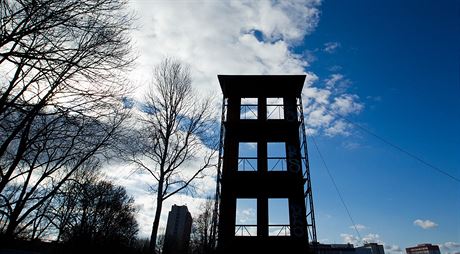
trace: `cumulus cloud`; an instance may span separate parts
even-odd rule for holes
[[[357,102],[358,98],[358,96],[356,95],[344,94],[338,97],[334,98],[334,102],[332,103],[331,108],[336,112],[341,115],[345,115],[353,113],[358,113],[363,109],[363,105],[362,104]]]
[[[352,125],[340,117],[342,117],[361,112],[364,108],[364,104],[360,102],[360,97],[354,94],[346,93],[347,89],[351,85],[351,81],[341,74],[336,73],[323,80],[324,87],[316,87],[312,85],[308,85],[304,87],[303,96],[304,109],[308,133],[309,134],[315,134],[319,131],[321,131],[328,136],[336,136],[338,135],[349,136]],[[317,76],[316,79],[312,79],[313,83],[318,80]]]
[[[203,90],[219,92],[216,75],[221,74],[295,74],[304,73],[304,68],[308,66],[308,62],[290,51],[290,47],[302,41],[304,37],[315,29],[319,20],[319,1],[204,1],[198,3],[194,1],[184,1],[179,3],[170,1],[133,1],[132,6],[138,14],[140,29],[134,33],[134,40],[140,52],[138,63],[139,67],[133,74],[133,78],[141,78],[147,76],[150,68],[165,56],[171,56],[176,57],[191,65],[192,71],[196,85]]]
[[[401,247],[397,245],[385,245],[384,247],[386,251],[386,252],[395,253],[401,253],[402,251]]]
[[[379,234],[370,233],[362,237],[362,239],[359,238],[359,237],[352,234],[341,233],[340,235],[343,241],[343,243],[350,243],[356,246],[358,246],[362,245],[363,242],[374,243],[384,244],[384,243],[380,238]]]
[[[347,123],[344,121],[340,119],[335,121],[334,122],[334,123],[327,128],[325,129],[324,134],[328,136],[332,136],[341,135],[346,136],[350,135],[350,132],[348,131],[351,127],[351,124]]]
[[[252,208],[248,208],[246,209],[238,210],[236,211],[236,215],[237,219],[236,224],[247,224],[248,222],[253,223],[255,223],[254,218],[255,220],[256,213],[255,215],[256,211]]]
[[[294,53],[291,49],[298,44],[318,26],[320,0],[274,1],[205,1],[201,2],[189,1],[176,2],[172,1],[138,1],[129,2],[139,17],[139,29],[133,33],[133,40],[139,53],[136,69],[132,72],[131,80],[140,87],[135,95],[142,98],[144,84],[148,83],[151,68],[166,56],[174,57],[190,64],[195,87],[204,94],[219,94],[220,90],[217,79],[217,74],[303,74],[307,76],[303,93],[305,109],[309,134],[327,130],[327,136],[348,134],[347,126],[340,122],[335,124],[336,114],[359,112],[362,108],[357,96],[350,94],[341,96],[350,82],[344,75],[337,73],[323,81],[329,84],[320,89],[319,79],[314,73],[307,71],[311,59],[301,54]],[[327,43],[329,49],[340,47],[338,43]],[[311,112],[312,116],[307,115]]]
[[[378,234],[370,233],[362,237],[362,239],[358,239],[360,238],[352,234],[341,233],[340,235],[344,243],[350,243],[356,246],[358,246],[362,245],[363,242],[374,243],[384,244],[385,243],[381,240],[379,235]]]
[[[360,240],[359,237],[355,236],[351,234],[347,234],[344,233],[340,234],[341,239],[342,237],[343,243],[350,243],[354,245],[358,245],[360,244]]]
[[[362,237],[362,239],[352,234],[341,233],[340,235],[342,239],[343,243],[350,243],[354,245],[355,246],[362,246],[364,242],[365,243],[377,243],[383,245],[386,253],[397,254],[401,254],[402,252],[400,246],[392,244],[386,244],[381,238],[379,234],[374,233],[370,233]]]
[[[375,234],[371,233],[367,235],[362,238],[362,239],[364,242],[375,243],[384,244],[384,242],[380,239],[380,235],[379,234]]]
[[[331,74],[329,78],[325,79],[325,82],[326,86],[330,87],[334,87],[338,82],[344,79],[344,75],[337,73],[333,74]]]
[[[355,229],[359,231],[361,231],[365,229],[366,229],[368,228],[364,225],[360,224],[356,224],[356,225],[353,226],[353,225],[348,228],[355,230],[353,229]]]
[[[420,227],[424,229],[429,229],[437,227],[439,225],[434,222],[430,220],[424,220],[418,219],[414,221],[413,224]]]
[[[339,95],[345,93],[346,93],[347,89],[351,86],[353,82],[348,78],[344,75],[340,73],[333,73],[328,76],[328,77],[324,79],[324,84],[327,89],[332,91],[336,94]]]
[[[324,51],[331,54],[331,53],[335,53],[338,48],[340,48],[341,44],[338,42],[328,42],[324,44],[324,46],[323,51]]]
[[[202,94],[219,95],[220,91],[217,78],[217,74],[306,74],[303,94],[304,111],[309,134],[320,132],[330,136],[350,134],[350,126],[338,117],[359,112],[363,107],[356,95],[346,93],[346,88],[352,83],[343,75],[338,73],[325,79],[321,79],[314,73],[308,71],[308,67],[312,59],[293,52],[292,48],[302,42],[318,25],[320,0],[272,1],[147,1],[135,0],[129,2],[132,9],[138,14],[138,29],[132,33],[133,41],[139,56],[130,77],[133,83],[138,86],[133,101],[129,100],[125,101],[126,107],[136,107],[135,102],[142,101],[146,86],[150,80],[152,68],[165,57],[176,58],[190,65],[194,87]],[[146,173],[134,172],[125,165],[115,165],[106,169],[107,175],[117,183],[127,187],[130,193],[134,195],[139,212],[138,220],[141,227],[141,236],[149,235],[154,214],[155,200],[149,189],[155,188],[153,180]],[[164,228],[167,216],[167,212],[172,204],[187,204],[193,216],[197,213],[204,197],[215,190],[215,172],[209,172],[207,176],[196,182],[197,189],[196,197],[183,194],[173,196],[165,202],[160,227]],[[187,165],[187,169],[193,169],[195,165]],[[328,46],[337,48],[340,44]]]
[[[456,242],[444,242],[446,243],[439,244],[439,246],[442,250],[443,252],[441,253],[452,254],[459,254],[460,252],[460,243]]]

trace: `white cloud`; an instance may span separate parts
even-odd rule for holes
[[[149,76],[151,68],[166,56],[174,57],[190,64],[195,87],[202,94],[221,94],[217,79],[217,74],[307,74],[303,92],[305,113],[312,112],[311,121],[306,121],[309,134],[328,128],[327,135],[337,135],[348,134],[343,123],[335,123],[338,114],[359,112],[362,108],[358,97],[353,95],[340,96],[351,82],[341,74],[335,74],[324,82],[337,82],[334,86],[322,88],[312,86],[320,79],[315,74],[307,71],[310,59],[301,54],[292,53],[291,48],[301,43],[306,36],[315,30],[319,20],[319,0],[276,1],[183,1],[179,2],[169,1],[136,1],[129,2],[138,15],[140,29],[132,34],[139,54],[136,68],[131,75],[133,82],[139,85],[136,97],[141,100],[144,84],[150,80]],[[331,107],[332,103],[339,104],[344,100],[349,103],[348,108],[338,105]],[[331,43],[328,48],[339,47],[339,43]],[[326,112],[320,107],[325,107]]]
[[[338,48],[340,48],[341,44],[338,42],[328,42],[324,44],[324,46],[323,51],[324,51],[331,54],[331,53],[335,53]]]
[[[444,242],[446,243],[439,244],[440,249],[441,247],[442,253],[449,254],[459,254],[460,252],[460,243],[456,242]]]
[[[236,215],[237,219],[236,224],[248,224],[248,220],[251,224],[252,223],[256,222],[254,220],[256,217],[255,210],[252,208],[248,208],[246,209],[238,210],[236,211]]]
[[[353,229],[355,229],[359,231],[361,231],[365,229],[366,229],[368,228],[364,225],[360,224],[356,224],[356,225],[353,226],[353,225],[348,228],[355,230]]]
[[[358,246],[362,246],[364,242],[365,243],[377,243],[383,245],[386,253],[397,254],[402,254],[402,250],[401,249],[398,245],[390,244],[386,244],[381,238],[379,234],[372,233],[366,234],[368,235],[363,236],[361,240],[356,236],[352,234],[341,233],[340,235],[342,239],[343,243],[350,243],[354,245],[355,247]]]
[[[351,124],[347,123],[344,121],[340,119],[335,121],[334,122],[334,123],[324,130],[326,136],[332,136],[341,135],[346,136],[350,135],[350,132],[348,131],[351,127]]]
[[[350,243],[356,246],[361,246],[363,242],[374,243],[385,244],[381,240],[379,235],[371,233],[361,238],[363,239],[359,239],[359,237],[352,234],[348,234],[342,233],[340,235],[343,241],[343,243]]]
[[[342,143],[342,145],[345,149],[349,150],[353,150],[357,149],[361,147],[361,144],[356,142],[350,141],[346,141]]]
[[[305,108],[304,110],[308,134],[314,134],[321,130],[326,136],[336,136],[338,135],[349,136],[352,125],[340,118],[342,117],[361,112],[364,108],[364,104],[359,101],[358,95],[346,93],[346,91],[351,84],[350,80],[345,78],[343,74],[335,73],[337,74],[331,74],[324,82],[325,88],[315,87],[311,85],[319,79],[313,74],[313,78],[310,79],[312,83],[305,85],[303,92],[303,103]]]
[[[332,85],[321,88],[313,86],[320,80],[314,73],[306,71],[310,60],[303,55],[294,53],[291,49],[303,41],[306,36],[315,30],[319,20],[319,0],[271,1],[150,1],[135,0],[129,2],[139,18],[138,23],[139,29],[133,32],[133,41],[139,56],[130,77],[134,84],[138,85],[134,101],[141,101],[153,67],[165,57],[174,57],[190,65],[194,87],[202,94],[220,95],[217,74],[306,74],[303,94],[304,112],[309,133],[324,132],[327,136],[348,135],[350,126],[337,118],[337,114],[346,115],[358,112],[363,108],[357,96],[343,93],[336,88],[351,83],[341,74],[335,74],[341,78]],[[132,170],[124,164],[106,168],[107,175],[117,183],[126,187],[136,200],[136,205],[140,209],[138,218],[141,229],[140,236],[149,236],[155,208],[155,197],[147,190],[155,183],[149,175],[141,173],[132,174]],[[167,214],[172,204],[187,204],[192,215],[196,214],[204,197],[215,190],[215,173],[211,170],[206,177],[195,182],[198,188],[196,193],[199,199],[183,194],[175,195],[165,202],[161,219],[160,228],[165,226]],[[196,168],[192,163],[186,167],[191,169]]]
[[[434,222],[429,220],[424,220],[418,219],[414,221],[413,224],[420,227],[424,229],[429,229],[434,228],[438,226],[439,225]]]
[[[332,73],[334,74],[330,74],[328,78],[324,79],[324,83],[327,89],[332,91],[334,94],[339,95],[345,93],[346,93],[347,89],[352,85],[352,81],[344,76],[343,74],[339,73]]]
[[[386,252],[393,253],[402,253],[402,248],[401,250],[400,246],[396,245],[385,245],[384,247],[386,251]]]
[[[344,76],[344,75],[337,73],[333,74],[331,74],[329,78],[325,80],[325,82],[326,86],[331,87],[332,87],[339,81],[343,80]]]
[[[331,107],[334,112],[336,112],[341,115],[346,115],[354,113],[358,113],[362,110],[364,106],[361,103],[357,102],[359,98],[357,95],[345,94],[343,94],[338,97],[334,98],[334,102],[332,103]]]
[[[170,56],[178,58],[191,65],[195,83],[200,90],[219,92],[216,75],[221,74],[296,74],[303,73],[308,62],[290,51],[290,47],[303,40],[304,36],[308,34],[314,30],[319,20],[319,1],[205,1],[201,2],[191,1],[174,2],[170,1],[133,1],[132,6],[138,14],[141,28],[133,36],[140,52],[138,63],[140,65],[133,74],[133,79],[141,79],[137,82],[146,81],[150,68],[165,56]],[[264,40],[260,41],[254,35],[255,30],[260,31],[263,35]]]
[[[380,235],[379,234],[375,234],[371,233],[367,235],[362,238],[363,242],[374,243],[384,244],[384,242],[380,239]]]
[[[450,249],[456,248],[460,248],[460,243],[454,242],[447,242],[443,244],[440,244],[441,248]]]
[[[350,243],[356,246],[357,244],[358,246],[361,242],[359,238],[360,237],[355,236],[351,234],[347,234],[344,233],[340,234],[340,235],[343,241],[343,243]]]

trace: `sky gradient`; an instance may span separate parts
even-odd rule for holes
[[[139,29],[132,34],[139,57],[131,78],[138,87],[135,97],[141,101],[145,85],[150,79],[150,69],[165,56],[175,57],[190,65],[195,87],[200,94],[217,94],[216,99],[222,98],[216,74],[306,74],[307,78],[303,92],[304,112],[309,135],[309,149],[318,238],[323,243],[360,243],[364,240],[386,244],[386,253],[405,253],[404,248],[423,242],[440,244],[442,253],[460,253],[460,182],[436,171],[353,125],[357,125],[460,179],[460,73],[459,56],[460,34],[459,1],[451,1],[268,1],[137,1],[129,2],[139,18]],[[131,174],[128,165],[107,166],[107,175],[128,188],[135,197],[139,210],[140,233],[147,236],[153,220],[153,197],[148,194],[148,179],[146,175]],[[195,196],[179,195],[165,204],[164,215],[172,204],[187,204],[193,215],[197,214],[202,200],[214,191],[213,171],[202,181]],[[360,240],[313,143],[314,138],[359,231]]]

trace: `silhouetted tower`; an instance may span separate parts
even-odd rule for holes
[[[192,224],[192,219],[191,215],[186,206],[181,206],[173,205],[170,212],[168,214],[168,218],[165,235],[164,241],[163,252],[165,254],[180,254],[187,253],[189,244]]]
[[[242,75],[218,75],[223,94],[222,122],[218,176],[216,210],[219,210],[218,217],[217,249],[221,253],[305,253],[310,250],[309,241],[316,242],[316,234],[306,139],[301,100],[301,93],[306,75]],[[286,223],[274,223],[277,216],[269,217],[281,211],[287,211]],[[272,207],[270,202],[277,204],[286,204],[286,207]],[[253,213],[253,220],[246,218]]]

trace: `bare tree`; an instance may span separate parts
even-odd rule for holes
[[[191,253],[198,254],[203,254],[212,253],[215,245],[211,236],[212,232],[213,222],[214,199],[212,197],[208,197],[204,203],[200,207],[200,211],[202,211],[197,217],[193,219],[192,231],[191,240]]]
[[[88,162],[102,156],[114,140],[120,125],[126,117],[121,101],[123,95],[127,92],[124,79],[120,74],[127,70],[133,59],[130,54],[130,44],[127,35],[131,27],[131,15],[126,13],[126,0],[45,0],[25,1],[0,1],[0,91],[0,208],[0,229],[8,238],[21,234],[38,225],[46,226],[38,210],[44,208],[72,174]]]
[[[79,224],[81,199],[84,192],[85,186],[92,186],[101,181],[102,175],[99,165],[93,161],[89,161],[84,166],[79,168],[72,176],[59,190],[50,200],[43,214],[44,220],[40,219],[40,221],[47,221],[51,224],[46,228],[38,228],[32,227],[33,232],[38,231],[53,235],[56,241],[58,242],[62,241],[63,235],[69,232],[74,227]]]
[[[156,208],[150,242],[150,252],[154,252],[157,239],[157,235],[163,202],[175,194],[182,191],[189,191],[193,180],[202,176],[204,170],[213,166],[213,158],[215,154],[215,142],[213,125],[214,121],[210,98],[202,101],[193,91],[191,84],[191,76],[188,67],[178,61],[166,58],[162,63],[156,66],[153,73],[153,80],[146,96],[146,101],[140,121],[142,126],[137,129],[136,136],[129,149],[129,160],[135,164],[137,168],[151,175],[155,183],[152,188],[156,193]],[[201,164],[192,170],[188,169],[193,164],[202,159]]]

